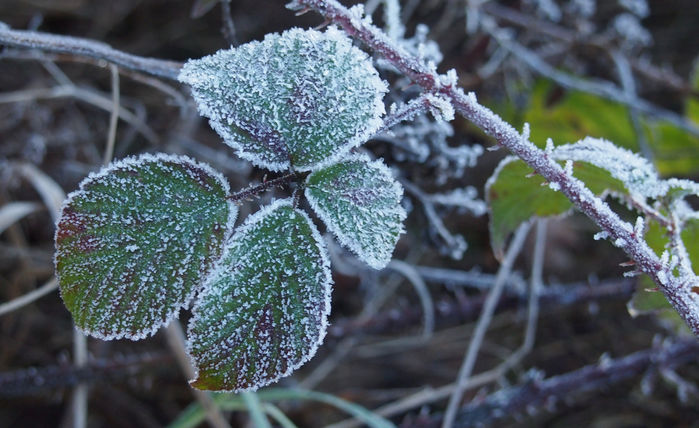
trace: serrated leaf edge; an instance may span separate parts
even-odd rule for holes
[[[262,161],[255,153],[246,152],[221,118],[217,120],[210,119],[209,124],[216,133],[223,138],[223,142],[234,150],[237,156],[250,162],[256,166],[273,171],[293,170],[303,172],[317,170],[338,162],[352,149],[369,140],[383,125],[382,116],[386,113],[383,97],[388,91],[388,84],[379,76],[378,71],[374,68],[370,78],[376,89],[376,94],[373,100],[372,112],[374,117],[370,120],[350,138],[337,147],[337,151],[323,161],[307,165],[293,165],[289,162],[278,162]],[[331,24],[324,33],[313,29],[291,28],[281,33],[270,33],[265,36],[262,41],[251,41],[247,43],[251,49],[269,40],[299,33],[317,38],[322,37],[335,37],[337,43],[342,43],[344,48],[351,50],[358,61],[365,61],[372,65],[372,61],[367,53],[352,44],[351,39],[342,31]],[[195,90],[190,79],[189,67],[201,58],[187,60],[176,79],[180,82],[186,84]],[[197,103],[198,109],[201,115],[207,117],[218,116],[217,112],[206,104]]]
[[[62,219],[64,211],[74,200],[85,192],[84,188],[93,182],[106,176],[115,170],[126,167],[138,166],[153,162],[165,162],[188,163],[200,168],[219,181],[227,196],[230,196],[230,185],[223,175],[208,164],[197,161],[185,155],[173,155],[164,153],[146,154],[131,156],[115,161],[95,172],[92,172],[79,183],[78,189],[68,194],[60,209],[60,213],[54,226],[54,249],[58,234],[58,225]],[[74,328],[85,335],[106,341],[124,339],[135,341],[141,340],[154,335],[161,328],[167,326],[174,320],[178,318],[181,309],[187,309],[205,282],[203,281],[198,285],[193,287],[181,304],[175,305],[162,322],[156,324],[138,334],[131,334],[127,333],[106,335],[74,324]],[[238,207],[232,201],[227,201],[229,209],[229,215],[224,236],[230,235],[238,215]],[[54,251],[53,261],[55,274],[59,285],[61,284],[57,266],[58,251]],[[214,261],[208,271],[201,278],[207,278],[219,261]],[[59,287],[59,293],[63,301],[61,288]]]
[[[286,198],[273,200],[268,204],[246,218],[244,222],[236,230],[236,235],[240,233],[246,233],[251,229],[269,213],[283,206],[291,206],[295,212],[301,215],[307,222],[311,230],[311,234],[319,251],[322,263],[322,270],[325,276],[323,286],[323,313],[317,341],[313,344],[309,350],[298,363],[289,366],[286,371],[262,384],[240,389],[225,389],[215,390],[219,392],[232,392],[236,393],[250,391],[255,391],[260,388],[271,384],[289,375],[313,358],[318,349],[322,344],[327,333],[328,321],[331,308],[331,297],[333,282],[330,267],[330,258],[322,237],[320,233],[308,214],[304,211],[293,207],[293,199]],[[231,241],[235,238],[235,234],[225,243],[222,255],[203,283],[192,308],[197,307],[202,300],[210,282],[227,266],[223,262],[227,257],[231,247]],[[192,344],[190,338],[190,332],[195,324],[201,317],[197,313],[189,319],[187,331],[186,353],[194,370],[193,378],[188,381],[191,386],[199,377],[199,370],[195,359],[190,351]]]
[[[305,188],[304,194],[310,205],[313,210],[333,234],[341,245],[351,250],[358,258],[377,270],[382,269],[389,263],[398,240],[394,244],[391,253],[385,258],[367,257],[363,249],[353,240],[343,233],[339,226],[320,206],[313,196],[310,195],[308,187]],[[348,155],[336,162],[326,167],[346,161],[359,161],[366,162],[369,166],[377,169],[379,174],[385,174],[393,179],[392,189],[395,196],[402,201],[404,190],[400,184],[393,176],[390,169],[385,165],[381,159],[372,160],[365,154],[357,153]],[[407,216],[405,209],[399,203],[396,208],[401,226],[401,230],[398,237],[405,232],[403,222]],[[307,184],[314,172],[320,171],[320,168],[312,172],[306,179]]]

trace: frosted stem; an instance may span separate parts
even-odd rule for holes
[[[68,36],[57,35],[40,32],[10,29],[8,26],[0,25],[0,45],[24,48],[40,49],[40,51],[81,56],[107,61],[122,67],[147,73],[174,80],[176,79],[182,64],[177,62],[136,56],[114,49],[107,44],[87,39]]]
[[[465,94],[462,89],[454,86],[454,78],[446,79],[422,61],[399,46],[377,27],[362,19],[335,0],[295,0],[287,6],[293,9],[314,9],[328,20],[342,27],[347,33],[361,41],[382,56],[426,91],[440,93],[451,101],[456,111],[524,161],[549,182],[558,184],[562,193],[616,242],[635,262],[638,269],[651,277],[694,333],[699,336],[699,295],[691,290],[699,285],[699,278],[690,272],[679,277],[674,276],[671,268],[658,257],[642,238],[635,233],[631,225],[621,220],[611,208],[589,190],[582,182],[567,174],[558,163],[489,109],[479,104],[474,94]]]

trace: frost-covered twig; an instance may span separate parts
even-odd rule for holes
[[[445,76],[438,75],[436,70],[391,41],[382,31],[363,18],[360,9],[347,9],[335,0],[294,0],[288,6],[297,9],[315,9],[328,20],[341,26],[347,33],[363,42],[387,60],[426,91],[432,92],[436,91],[450,99],[456,111],[495,139],[498,143],[519,157],[550,183],[555,183],[562,193],[601,228],[617,246],[624,250],[635,263],[638,270],[649,275],[695,334],[699,336],[699,295],[691,290],[699,284],[697,276],[693,274],[684,274],[676,277],[669,263],[661,260],[640,236],[635,233],[633,226],[623,220],[606,204],[592,193],[581,181],[566,173],[558,163],[490,110],[478,103],[474,93],[467,94],[457,87],[455,73]]]
[[[401,181],[406,191],[418,199],[421,203],[428,221],[431,226],[436,232],[440,238],[444,241],[446,253],[455,259],[460,259],[467,247],[465,239],[460,235],[453,234],[447,229],[442,220],[435,210],[434,204],[425,193],[415,185],[409,181],[405,179]]]
[[[558,70],[547,63],[534,53],[514,40],[503,35],[497,29],[489,32],[501,46],[513,54],[535,72],[549,79],[566,88],[580,91],[592,94],[602,98],[623,104],[635,110],[659,119],[665,120],[682,129],[694,135],[699,137],[699,128],[693,123],[673,112],[657,106],[643,99],[636,97],[629,97],[627,93],[610,82],[589,80],[577,77]]]
[[[485,426],[498,419],[534,411],[546,406],[554,405],[562,397],[569,397],[574,394],[600,389],[641,374],[651,367],[672,367],[696,360],[699,344],[695,339],[686,339],[666,343],[659,347],[640,351],[615,360],[604,359],[598,364],[586,366],[572,372],[546,379],[533,378],[522,385],[498,391],[481,400],[467,405],[460,409],[456,419],[456,424],[461,427],[478,426]]]
[[[169,79],[176,80],[182,64],[177,62],[136,56],[119,51],[104,43],[86,39],[68,36],[57,35],[40,32],[20,30],[14,30],[5,25],[0,25],[0,45],[24,48],[37,49],[47,52],[84,56],[107,61],[122,67],[155,75]]]

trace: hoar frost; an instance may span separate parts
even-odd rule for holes
[[[177,315],[180,308],[188,305],[198,287],[222,252],[224,237],[228,236],[237,215],[237,207],[228,201],[229,185],[220,174],[204,164],[198,163],[186,157],[160,154],[128,158],[114,163],[85,179],[78,190],[70,194],[63,207],[57,226],[55,264],[62,297],[78,328],[91,336],[107,340],[121,338],[140,339],[153,334]]]
[[[406,212],[400,204],[403,190],[399,183],[395,181],[387,167],[380,161],[371,161],[365,155],[354,155],[323,169],[313,172],[306,180],[305,195],[313,209],[343,245],[349,248],[362,260],[376,269],[384,268],[388,264],[399,237],[403,230],[402,223],[406,216]]]
[[[323,33],[313,30],[292,29],[280,34],[269,34],[260,42],[251,42],[233,49],[219,51],[212,55],[185,63],[179,77],[180,81],[191,86],[201,114],[209,118],[211,125],[238,154],[258,166],[277,171],[290,169],[306,171],[335,162],[352,148],[364,142],[378,130],[382,123],[380,117],[386,112],[382,99],[387,90],[386,84],[380,78],[367,54],[355,47],[347,36],[335,27],[330,27]]]
[[[212,275],[207,279],[194,308],[188,331],[188,349],[198,373],[192,385],[201,389],[239,391],[256,389],[288,375],[312,357],[325,336],[330,305],[331,279],[327,251],[320,235],[307,214],[293,207],[290,199],[276,201],[246,219],[228,244],[225,254]]]

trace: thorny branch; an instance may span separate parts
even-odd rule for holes
[[[611,360],[603,358],[598,364],[586,366],[572,372],[546,379],[534,377],[521,385],[496,392],[480,400],[475,401],[461,408],[456,416],[455,427],[484,426],[504,417],[535,411],[543,407],[555,406],[560,398],[588,391],[593,391],[642,374],[649,369],[661,369],[679,365],[695,360],[699,349],[699,342],[693,339],[684,339],[661,344],[658,349],[653,348],[637,352],[618,359]]]
[[[57,35],[40,32],[20,30],[14,30],[0,21],[0,45],[24,48],[40,49],[47,52],[85,56],[110,62],[118,66],[155,75],[175,81],[183,64],[177,62],[152,58],[146,58],[125,53],[115,49],[107,44],[87,39],[68,36]]]
[[[122,356],[107,360],[98,359],[89,361],[83,368],[70,365],[23,369],[17,371],[0,373],[0,397],[6,398],[40,394],[46,391],[73,387],[82,382],[90,383],[128,378],[150,367],[175,367],[172,353],[165,352],[128,356]],[[567,306],[583,304],[594,301],[607,301],[611,299],[628,300],[635,288],[633,280],[628,279],[606,281],[592,285],[586,283],[561,286],[549,285],[542,289],[539,300],[542,307],[560,309]],[[406,307],[397,312],[393,309],[382,311],[370,317],[348,318],[338,320],[328,327],[328,336],[332,339],[350,338],[368,334],[384,334],[406,330],[423,322],[422,308]],[[483,306],[485,295],[480,295],[467,300],[455,301],[441,301],[436,304],[435,321],[438,327],[463,324],[476,318]],[[498,303],[497,310],[501,311],[511,309],[521,305],[525,296],[506,288],[505,295]],[[453,271],[450,283],[458,283],[458,271]],[[424,280],[436,282],[427,275]],[[466,281],[471,282],[467,275]]]
[[[400,71],[428,92],[437,92],[450,100],[456,111],[496,140],[498,144],[506,148],[519,157],[549,182],[558,184],[561,192],[604,231],[616,245],[625,251],[640,272],[648,274],[658,286],[695,335],[699,335],[699,295],[691,290],[699,284],[699,278],[687,269],[680,269],[680,275],[676,276],[668,262],[660,259],[629,223],[622,220],[610,207],[597,197],[580,181],[568,173],[546,153],[529,141],[528,135],[522,135],[489,109],[478,103],[474,93],[467,94],[457,87],[455,73],[440,76],[435,69],[394,42],[386,34],[363,17],[358,9],[347,9],[335,0],[295,0],[286,7],[297,10],[315,10],[327,20],[340,26],[350,35],[356,38],[390,62]]]

